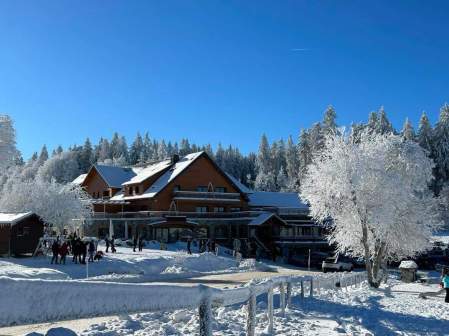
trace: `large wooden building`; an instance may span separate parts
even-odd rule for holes
[[[135,235],[140,235],[146,238],[169,242],[180,239],[193,233],[197,238],[210,238],[225,246],[231,246],[235,238],[245,243],[251,242],[267,254],[278,253],[285,255],[304,253],[310,249],[326,249],[328,246],[322,234],[322,228],[314,223],[308,215],[308,207],[301,202],[297,193],[268,192],[252,191],[224,171],[204,152],[188,154],[181,158],[175,156],[171,159],[143,166],[125,168],[101,165],[93,165],[88,173],[77,178],[74,182],[81,185],[91,195],[94,206],[94,216],[84,226],[85,234],[102,237],[113,233],[115,237],[129,238]]]

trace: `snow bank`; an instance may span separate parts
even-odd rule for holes
[[[399,266],[400,270],[401,268],[406,269],[416,269],[418,268],[417,264],[413,261],[412,260],[409,260],[405,261],[401,261],[400,265]]]
[[[35,268],[24,266],[10,262],[4,261],[0,261],[0,276],[4,276],[13,278],[36,279],[44,279],[61,280],[68,279],[67,274],[57,270],[49,268]]]

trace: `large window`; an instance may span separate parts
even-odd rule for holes
[[[215,207],[214,206],[213,211],[217,213],[220,212],[224,212],[225,210],[225,208],[223,207]]]
[[[198,186],[197,189],[198,192],[206,192],[208,191],[208,187],[206,186]]]
[[[226,188],[224,187],[216,187],[215,190],[215,192],[224,193],[226,193]]]
[[[196,212],[199,213],[206,213],[208,210],[207,206],[199,206],[197,207],[196,208]]]

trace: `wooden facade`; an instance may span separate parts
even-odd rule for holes
[[[21,219],[10,223],[0,223],[0,255],[7,256],[14,256],[28,254],[32,254],[36,248],[40,238],[43,236],[44,228],[44,224],[40,217],[34,214],[29,214]]]

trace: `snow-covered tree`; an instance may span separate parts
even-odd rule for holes
[[[424,111],[420,117],[419,126],[417,136],[417,140],[418,142],[421,146],[423,148],[427,151],[429,155],[431,155],[432,147],[432,127],[428,118]]]
[[[288,190],[296,190],[296,186],[298,174],[298,162],[297,149],[295,145],[291,136],[290,135],[287,141],[286,154],[285,152],[286,160],[286,170],[288,181],[287,186],[288,184]]]
[[[440,110],[440,114],[439,119],[434,129],[432,143],[433,141],[433,156],[436,165],[435,170],[437,182],[437,189],[439,189],[441,184],[449,180],[449,104],[444,104]]]
[[[380,266],[386,261],[412,256],[428,247],[431,233],[437,226],[435,206],[436,202],[427,187],[432,178],[433,163],[417,143],[410,141],[403,141],[402,137],[391,134],[370,134],[364,131],[356,144],[348,133],[327,138],[325,149],[315,156],[301,187],[301,197],[311,205],[311,215],[318,221],[323,222],[332,219],[333,227],[328,237],[329,241],[336,244],[338,252],[365,259],[370,286],[378,287],[381,279]]]
[[[88,171],[86,169],[80,170],[76,153],[73,151],[69,151],[57,154],[46,161],[38,170],[37,174],[37,178],[49,182],[53,180],[59,183],[68,183],[72,181],[83,172],[84,173]]]
[[[330,104],[325,111],[322,125],[323,131],[325,135],[331,134],[337,132],[337,127],[336,120],[337,116],[334,107]]]
[[[137,133],[136,137],[130,148],[129,153],[129,162],[132,166],[133,165],[137,164],[140,160],[142,156],[142,153],[144,149],[144,145],[143,140],[140,134],[141,133]]]
[[[278,173],[276,177],[276,190],[279,191],[288,191],[289,189],[289,181],[285,170],[283,166],[281,166]]]
[[[89,217],[92,212],[92,206],[90,202],[89,197],[81,187],[69,184],[64,185],[56,183],[55,181],[48,182],[43,180],[29,181],[24,181],[20,179],[15,179],[7,193],[3,193],[0,199],[0,207],[3,211],[14,212],[23,212],[32,211],[41,217],[43,221],[52,226],[61,234],[65,228],[74,229],[82,222],[72,220],[77,219],[81,220]]]
[[[79,166],[79,170],[84,173],[86,173],[90,168],[94,162],[94,155],[92,145],[89,138],[87,138],[79,154],[78,162]],[[56,152],[57,156],[58,152]]]
[[[415,140],[415,134],[414,129],[408,118],[406,118],[401,133],[402,137],[406,140],[413,141]]]
[[[15,129],[14,128],[12,119],[7,115],[0,115],[0,171],[3,171],[10,166],[14,165],[20,154],[16,147]]]
[[[254,188],[259,191],[273,191],[277,189],[276,181],[276,177],[273,173],[272,171],[266,172],[264,170],[260,170],[257,174],[254,184]]]
[[[307,166],[311,163],[312,159],[312,147],[309,132],[303,129],[301,131],[298,143],[298,176],[295,185],[299,186],[302,178],[307,170]]]
[[[159,142],[157,150],[157,154],[158,160],[163,160],[167,158],[168,157],[168,153],[166,144],[164,140],[160,141],[162,142]]]
[[[378,118],[376,128],[375,126],[375,131],[380,134],[387,134],[395,132],[391,123],[388,119],[385,111],[383,106],[381,106],[378,113]]]

